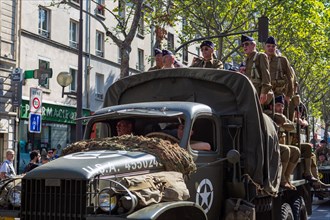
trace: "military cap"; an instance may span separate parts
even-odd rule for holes
[[[274,37],[270,36],[270,38],[269,36],[265,43],[266,44],[272,44],[277,45],[276,41]]]
[[[246,35],[242,35],[241,38],[241,43],[248,41],[253,41],[255,40],[251,37]]]
[[[204,46],[207,46],[213,49],[214,49],[215,46],[213,42],[209,41],[203,41],[200,46],[200,48]]]
[[[163,49],[162,52],[163,57],[164,56],[169,55],[173,55],[173,53],[171,51]]]
[[[282,96],[277,96],[275,99],[275,103],[280,103],[284,105],[285,104],[284,97]]]
[[[162,54],[162,50],[161,50],[157,48],[154,49],[154,54],[155,56],[159,54]]]

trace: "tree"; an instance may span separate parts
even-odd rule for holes
[[[114,18],[117,23],[111,27],[107,27],[103,21],[96,16],[84,10],[84,12],[89,14],[92,17],[100,22],[104,28],[108,37],[119,47],[120,51],[121,62],[120,69],[120,76],[121,78],[129,75],[129,64],[131,48],[131,44],[133,40],[136,35],[137,30],[143,9],[143,0],[118,0],[120,5],[116,7],[112,10],[109,10],[106,5],[99,4],[96,0],[89,0],[99,6],[97,7],[107,13],[105,16],[106,18],[108,13]],[[74,8],[79,9],[79,7],[74,4],[70,4],[70,0],[53,0],[50,6],[57,6],[69,4]]]

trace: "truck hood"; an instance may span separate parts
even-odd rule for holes
[[[74,179],[89,179],[96,175],[113,175],[123,173],[154,169],[161,169],[163,166],[155,156],[142,152],[117,151],[103,150],[98,151],[80,152],[64,156],[54,160],[46,164],[42,165],[27,173],[24,178],[29,179],[67,179],[65,178]]]

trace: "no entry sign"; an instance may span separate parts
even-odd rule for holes
[[[38,88],[30,88],[30,112],[33,113],[37,113],[41,114],[42,106],[42,90]]]

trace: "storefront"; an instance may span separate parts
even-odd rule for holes
[[[47,103],[43,103],[42,110],[42,124],[41,133],[31,133],[28,131],[29,105],[29,101],[23,99],[20,112],[19,134],[20,140],[19,139],[20,162],[20,170],[22,170],[29,161],[28,155],[31,150],[56,149],[58,155],[61,151],[61,150],[71,143],[75,141],[76,115],[76,108],[68,106],[60,105],[56,105]],[[91,114],[89,110],[83,110],[83,116],[87,116]]]

